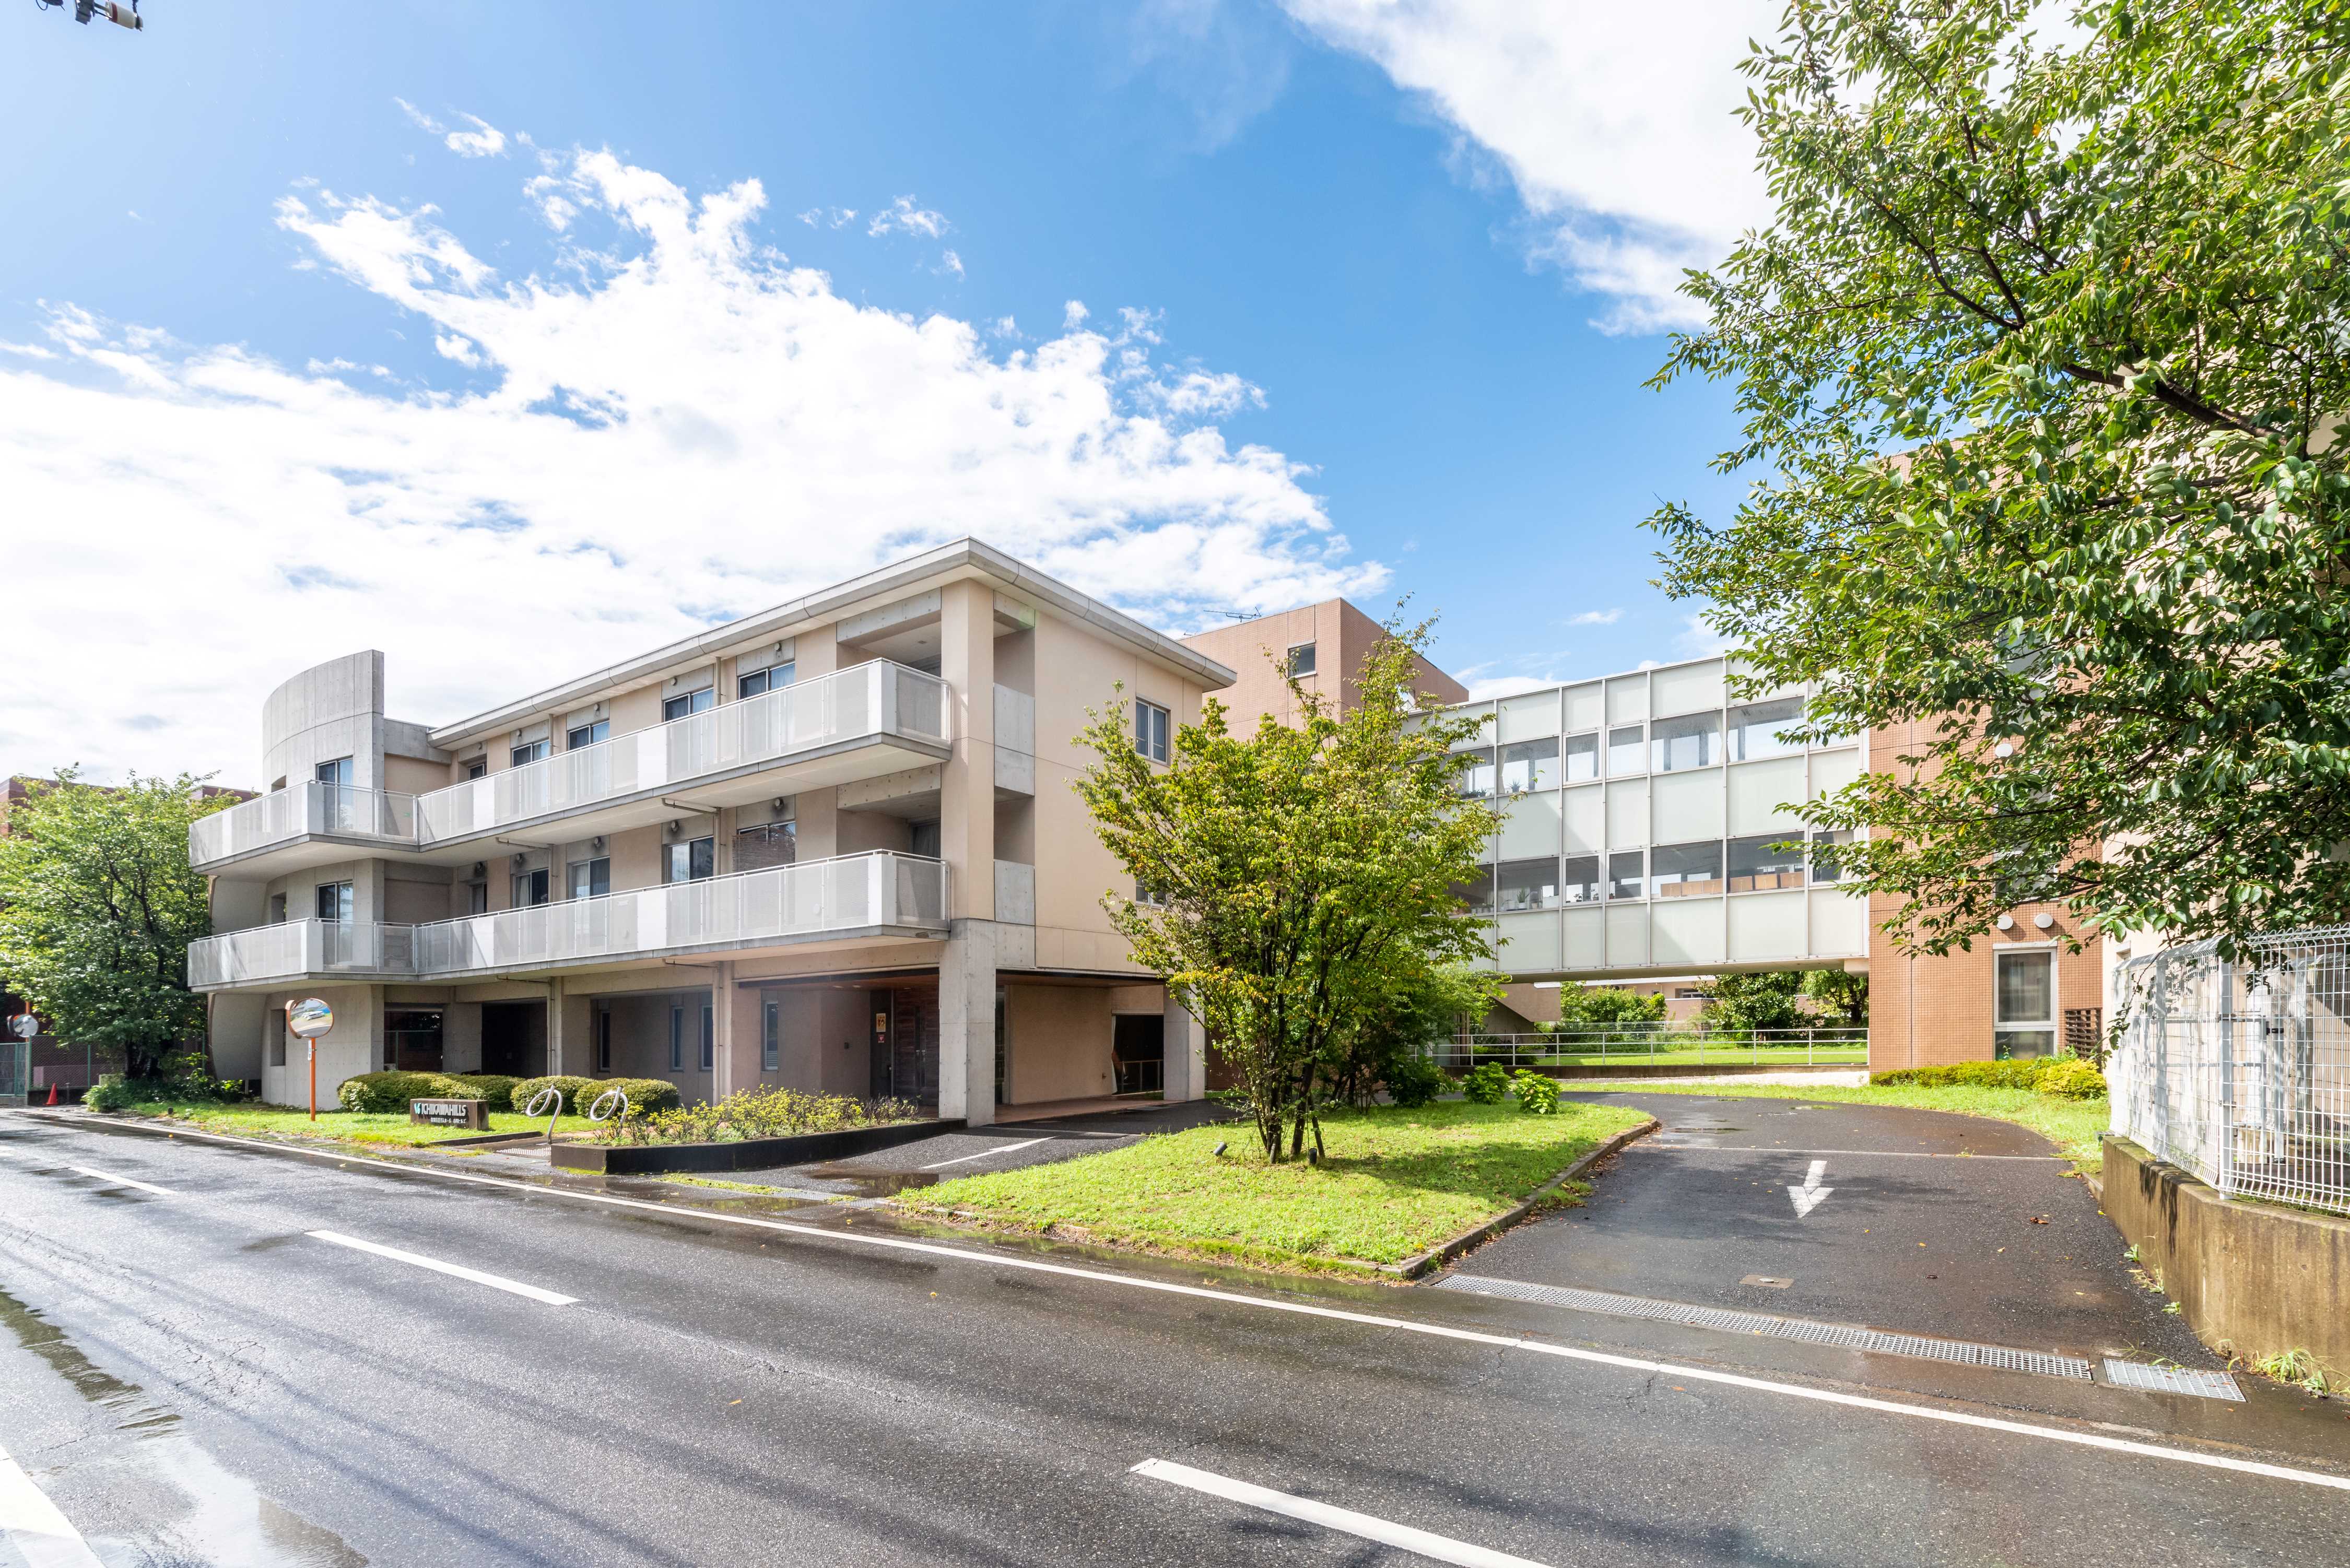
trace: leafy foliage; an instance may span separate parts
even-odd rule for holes
[[[1700,1015],[1715,1029],[1744,1031],[1802,1028],[1814,1020],[1796,1003],[1803,988],[1804,973],[1794,970],[1755,973],[1726,973],[1713,977],[1701,987],[1707,996]]]
[[[508,1089],[511,1108],[522,1112],[540,1091],[551,1087],[562,1094],[562,1115],[585,1115],[597,1098],[608,1089],[619,1088],[628,1096],[630,1118],[680,1106],[682,1099],[675,1085],[662,1079],[603,1079],[569,1075],[555,1075],[513,1081]]]
[[[1450,1075],[1430,1057],[1416,1052],[1402,1054],[1384,1070],[1383,1080],[1391,1104],[1401,1108],[1415,1109],[1430,1105],[1451,1086]]]
[[[2071,1099],[2106,1098],[2109,1091],[2107,1082],[2101,1072],[2088,1062],[2074,1058],[2059,1058],[2053,1061],[2040,1076],[2034,1086],[2039,1093]]]
[[[2094,1064],[2075,1058],[2050,1057],[2016,1060],[1976,1061],[1874,1074],[1870,1079],[1871,1085],[1905,1085],[1925,1088],[1960,1086],[2032,1089],[2059,1098],[2082,1099],[2103,1097],[2108,1093],[2106,1079]]]
[[[1678,504],[1659,511],[1669,593],[1706,600],[1762,683],[1815,682],[1806,733],[1887,732],[1900,757],[1806,813],[1819,827],[1869,830],[1840,853],[1849,887],[1907,898],[1887,929],[1911,950],[1950,951],[2020,902],[2067,898],[2103,928],[2157,926],[2189,937],[2339,919],[2350,913],[2350,448],[2337,438],[2350,383],[2350,12],[2335,0],[2090,0],[2076,15],[2086,41],[2053,48],[2030,40],[2027,0],[1790,0],[1782,40],[1753,54],[1749,119],[1777,202],[1777,220],[1686,287],[1710,312],[1706,330],[1678,340],[1659,383],[1690,374],[1735,381],[1744,432],[1717,466],[1764,470],[1730,524],[1715,528]]]
[[[1814,1002],[1826,1021],[1855,1028],[1865,1027],[1868,1022],[1869,976],[1865,972],[1856,972],[1839,968],[1822,968],[1803,972],[1802,994]]]
[[[1560,1088],[1556,1079],[1529,1068],[1519,1068],[1513,1076],[1513,1089],[1523,1111],[1535,1116],[1549,1116],[1556,1113],[1560,1101]]]
[[[0,968],[59,1038],[122,1049],[130,1081],[151,1079],[173,1047],[205,1038],[206,1003],[187,986],[187,947],[211,930],[207,882],[188,867],[188,827],[196,819],[234,802],[227,794],[202,798],[202,780],[184,774],[173,779],[132,777],[119,788],[83,784],[77,769],[64,768],[54,784],[35,782],[10,812],[0,845]]]
[[[133,1087],[124,1074],[110,1073],[100,1075],[85,1094],[83,1104],[88,1109],[102,1112],[114,1112],[140,1103],[146,1097],[144,1091]]]
[[[1617,988],[1595,986],[1565,985],[1559,992],[1560,1014],[1559,1027],[1588,1026],[1626,1023],[1652,1023],[1664,1021],[1668,1012],[1667,999],[1661,994],[1640,993]]]
[[[1462,1079],[1462,1087],[1465,1097],[1471,1102],[1487,1105],[1499,1104],[1508,1096],[1510,1086],[1509,1073],[1497,1063],[1487,1062],[1477,1064]]]
[[[1103,904],[1140,964],[1166,976],[1170,992],[1201,1022],[1210,1045],[1238,1070],[1240,1095],[1269,1159],[1279,1160],[1284,1129],[1295,1158],[1326,1106],[1344,1102],[1352,1054],[1375,1031],[1392,1030],[1399,996],[1439,984],[1434,973],[1491,954],[1490,923],[1463,918],[1456,888],[1472,877],[1499,815],[1489,806],[1461,797],[1456,744],[1475,733],[1479,721],[1419,709],[1411,694],[1424,626],[1384,634],[1356,671],[1354,704],[1341,717],[1331,701],[1289,680],[1299,724],[1291,729],[1267,715],[1249,737],[1232,733],[1222,705],[1210,699],[1199,723],[1180,728],[1170,767],[1159,768],[1134,750],[1124,703],[1098,713],[1080,740],[1096,756],[1076,785],[1102,839],[1154,903],[1109,892]]]
[[[667,1108],[639,1116],[633,1103],[626,1122],[607,1123],[599,1135],[603,1141],[628,1144],[665,1144],[729,1142],[851,1129],[918,1119],[921,1111],[911,1103],[892,1099],[872,1101],[773,1086],[741,1090],[711,1105],[676,1106]],[[627,1086],[627,1081],[606,1081],[600,1087]]]
[[[1333,1097],[1367,1109],[1379,1085],[1386,1085],[1395,1104],[1411,1105],[1398,1093],[1399,1080],[1418,1084],[1437,1082],[1429,1097],[1440,1091],[1446,1075],[1427,1059],[1423,1047],[1453,1035],[1462,1019],[1482,1017],[1500,992],[1497,976],[1452,965],[1408,968],[1385,997],[1377,998],[1347,1038],[1328,1075]]]

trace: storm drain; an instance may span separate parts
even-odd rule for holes
[[[1582,1311],[1672,1323],[1687,1326],[2082,1380],[2092,1380],[2091,1364],[2085,1358],[1992,1345],[1889,1333],[1837,1324],[1657,1300],[1577,1288],[1552,1286],[1456,1273],[1438,1282],[1438,1288],[1465,1291]]]
[[[2109,1357],[2103,1362],[2106,1378],[2116,1386],[2149,1391],[2179,1394],[2200,1397],[2242,1402],[2244,1397],[2230,1375],[2224,1372],[2151,1366]]]

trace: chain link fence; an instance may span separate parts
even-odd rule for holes
[[[2225,957],[2211,941],[2177,947],[2130,960],[2118,971],[2116,1001],[2123,1014],[2117,1044],[2107,1065],[2115,1131],[2199,1179],[2225,1196],[2260,1198],[2350,1214],[2350,925],[2262,936]]]

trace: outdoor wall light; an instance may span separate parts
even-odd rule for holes
[[[1996,920],[1997,929],[2003,931],[2012,930],[2014,926],[2014,920],[2012,915],[2002,914]]]
[[[2035,916],[2033,922],[2035,927],[2043,931],[2052,929],[2054,924],[2054,917],[2049,913],[2043,912]]]

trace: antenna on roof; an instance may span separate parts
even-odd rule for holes
[[[72,0],[74,18],[78,23],[88,25],[95,16],[130,30],[143,30],[143,19],[138,12],[138,0],[130,0],[127,5],[105,0]],[[67,0],[34,0],[37,9],[63,9]]]

